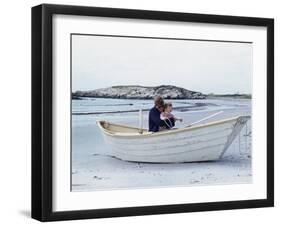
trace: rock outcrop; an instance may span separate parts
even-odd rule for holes
[[[205,99],[207,96],[199,92],[191,91],[180,87],[169,85],[164,85],[153,87],[149,87],[134,85],[130,86],[115,86],[88,91],[77,91],[72,94],[72,99],[78,99],[82,97],[106,98],[132,99],[152,99],[156,96],[159,95],[166,99]]]

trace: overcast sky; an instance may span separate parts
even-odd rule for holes
[[[222,94],[227,93],[252,93],[251,87],[252,75],[252,44],[246,43],[234,43],[201,41],[172,40],[114,37],[74,35],[72,37],[72,90],[90,90],[108,87],[115,85],[141,85],[146,86],[169,85],[173,85],[200,92],[207,94],[212,93]]]

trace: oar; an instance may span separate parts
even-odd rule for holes
[[[140,130],[139,133],[142,134],[143,132],[143,118],[142,109],[140,109],[139,112],[139,126]]]
[[[211,118],[219,114],[223,113],[223,111],[218,111],[220,112],[217,112],[211,115],[199,120],[192,123],[186,126],[187,127],[189,127],[193,125],[201,122]]]

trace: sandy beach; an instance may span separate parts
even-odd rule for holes
[[[248,122],[239,135],[230,146],[221,160],[212,162],[190,163],[158,164],[138,163],[122,161],[111,156],[111,152],[110,148],[104,141],[101,133],[96,124],[96,120],[105,120],[117,123],[138,126],[139,122],[138,114],[135,110],[140,108],[147,109],[154,105],[152,101],[130,100],[110,100],[94,99],[86,101],[73,100],[73,113],[100,112],[99,114],[72,114],[72,191],[88,191],[101,190],[124,189],[150,188],[176,186],[194,186],[226,184],[241,183],[251,183],[252,179],[251,158],[251,121]],[[173,113],[177,116],[183,118],[183,123],[177,122],[176,127],[179,128],[205,117],[218,111],[224,112],[203,123],[240,115],[251,115],[251,100],[247,99],[207,99],[205,100],[171,100],[174,104],[176,108]],[[143,115],[145,128],[147,128],[148,111],[144,111]],[[122,112],[113,113],[118,110]]]

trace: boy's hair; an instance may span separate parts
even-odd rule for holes
[[[172,103],[169,102],[164,104],[164,109],[167,109],[168,107],[172,107]]]

